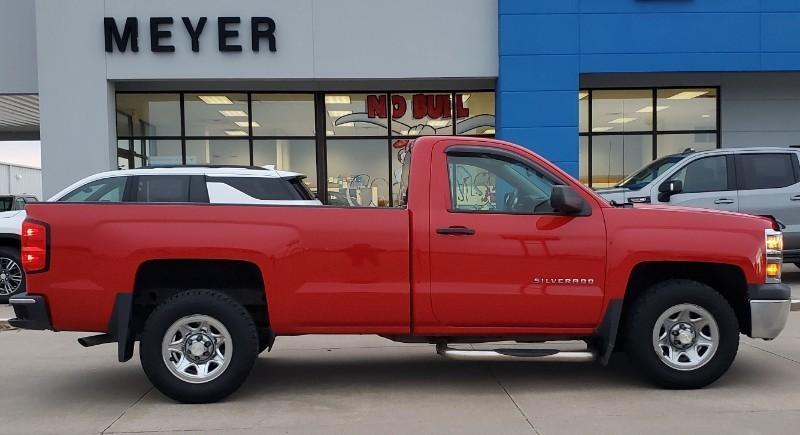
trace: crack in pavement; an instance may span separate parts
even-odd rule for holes
[[[523,417],[530,427],[533,432],[538,435],[541,435],[539,431],[535,428],[532,422],[519,405],[507,389],[503,384],[492,368],[490,366],[489,370],[492,376],[503,391],[510,400],[514,405],[519,413]]]
[[[742,341],[741,343],[753,348],[778,357],[797,364],[800,364],[800,361],[794,359],[784,355],[768,350],[747,342]]]
[[[138,404],[147,394],[151,392],[155,387],[151,386],[139,397],[133,403],[123,410],[123,412],[103,430],[100,434],[102,435],[106,434],[108,430],[126,414],[128,410],[129,410]]]

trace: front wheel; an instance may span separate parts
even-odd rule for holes
[[[701,388],[715,381],[728,370],[738,352],[739,332],[738,321],[734,311],[724,297],[712,288],[701,283],[687,280],[670,280],[652,286],[633,302],[626,324],[626,349],[631,360],[650,380],[665,388],[686,389]]]
[[[21,266],[19,250],[4,246],[0,246],[0,302],[4,303],[8,302],[9,298],[14,295],[25,291],[25,277]]]
[[[258,355],[258,333],[252,318],[242,305],[227,295],[210,290],[191,290],[179,293],[169,298],[158,306],[147,319],[142,333],[140,345],[140,357],[144,371],[156,388],[171,399],[186,403],[205,403],[218,401],[233,393],[246,379]]]

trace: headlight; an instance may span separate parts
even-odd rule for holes
[[[782,255],[783,243],[782,233],[772,229],[765,229],[766,266],[765,267],[766,283],[781,283],[781,276],[783,259]]]
[[[766,248],[768,253],[782,253],[783,247],[783,240],[782,233],[773,230],[769,230],[766,234]]]

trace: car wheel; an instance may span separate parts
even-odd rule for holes
[[[709,286],[691,280],[670,280],[655,285],[649,288],[633,302],[626,324],[626,350],[631,360],[651,381],[665,388],[686,389],[701,388],[715,381],[727,371],[736,356],[739,343],[739,325],[734,310],[722,295]]]
[[[258,355],[258,333],[252,318],[244,307],[234,299],[222,293],[210,290],[191,290],[176,294],[157,306],[147,319],[141,336],[140,349],[141,362],[146,375],[157,389],[170,398],[185,403],[205,403],[218,401],[233,393],[246,379]]]
[[[0,303],[7,303],[10,297],[14,295],[25,291],[25,276],[21,264],[19,250],[4,246],[0,248]]]

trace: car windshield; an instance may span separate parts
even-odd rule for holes
[[[633,190],[637,190],[641,189],[685,157],[682,155],[672,155],[654,161],[630,175],[614,186],[620,188],[627,188]]]
[[[13,206],[13,197],[0,197],[0,212],[3,212],[12,210]]]

